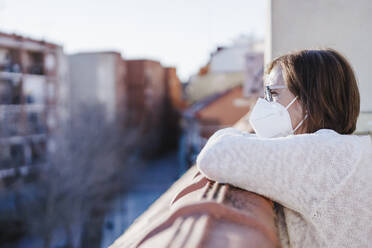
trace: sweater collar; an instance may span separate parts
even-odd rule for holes
[[[337,132],[332,129],[320,129],[315,132],[317,134],[338,134]]]

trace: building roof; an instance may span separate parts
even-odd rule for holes
[[[107,50],[104,50],[100,51],[89,51],[79,52],[72,54],[68,55],[71,56],[88,55],[107,55],[105,54],[111,55],[122,56],[120,52],[116,51]]]
[[[234,125],[237,121],[246,115],[250,110],[256,97],[244,98],[243,95],[243,87],[240,85],[220,93],[215,94],[197,102],[184,111],[183,115],[186,120],[191,120],[196,119],[201,126],[200,133],[201,136],[207,138],[217,130],[221,128]],[[247,129],[251,131],[251,128]]]
[[[245,77],[244,71],[240,72],[216,73],[208,73],[204,75],[195,75],[190,78],[190,81],[185,90],[188,97],[188,102],[193,103],[202,100],[209,96],[214,95],[217,93],[225,92],[227,90],[236,86],[243,84]]]
[[[222,126],[231,126],[239,120],[243,116],[248,112],[250,108],[248,104],[244,105],[238,105],[237,102],[238,100],[245,101],[249,101],[243,98],[243,86],[238,86],[229,90],[197,112],[198,119],[205,120],[208,122],[208,120],[212,120]]]
[[[61,48],[61,46],[57,44],[45,41],[46,40],[39,40],[27,37],[21,35],[4,33],[5,32],[0,32],[0,39],[5,39],[7,40],[2,40],[1,44],[10,47],[18,47],[19,43],[15,41],[20,41],[28,43],[30,43],[30,47],[25,47],[26,49],[28,48],[32,50],[34,49],[37,50],[41,48],[41,47],[45,47],[53,49],[57,48]],[[24,47],[24,43],[22,46]]]
[[[183,114],[185,115],[183,116],[190,117],[195,116],[197,113],[215,101],[219,98],[224,96],[228,94],[232,89],[227,89],[227,90],[208,96],[201,100],[196,102],[186,109]]]

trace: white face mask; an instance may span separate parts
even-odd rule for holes
[[[269,102],[263,98],[259,98],[250,115],[249,120],[252,127],[256,132],[257,136],[265,138],[284,137],[292,134],[301,126],[303,122],[307,117],[307,114],[293,130],[291,120],[288,109],[295,101],[297,98],[297,96],[285,107],[279,103],[275,102]]]

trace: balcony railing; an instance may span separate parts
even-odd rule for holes
[[[249,192],[224,184],[211,181],[202,176],[194,166],[182,177],[143,214],[135,221],[125,233],[112,244],[111,248],[148,247],[225,247],[265,247],[279,247],[273,204],[270,200]]]

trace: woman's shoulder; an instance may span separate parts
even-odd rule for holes
[[[335,131],[336,130],[330,129],[320,129],[313,133],[316,135],[326,136],[328,137],[335,136],[333,137],[343,138],[354,139],[366,146],[370,148],[372,148],[372,144],[371,137],[370,135],[366,135],[348,134],[340,134]]]
[[[328,129],[320,129],[310,135],[318,136],[321,140],[326,141],[331,143],[335,143],[341,146],[349,147],[350,149],[350,144],[353,144],[355,149],[359,151],[368,153],[372,152],[372,145],[371,136],[369,135],[346,134],[340,134],[335,131],[336,130]]]

